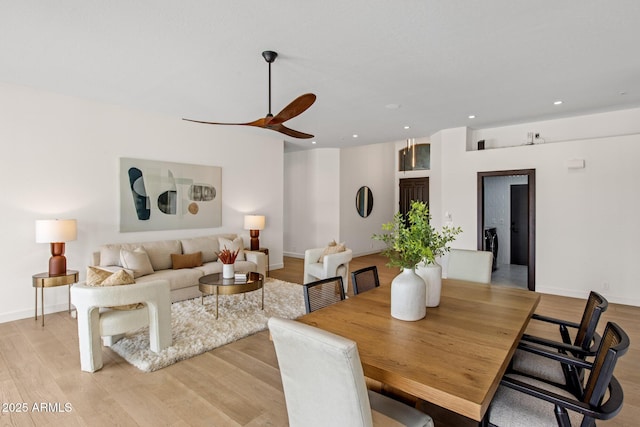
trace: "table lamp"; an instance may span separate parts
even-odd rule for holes
[[[65,275],[67,270],[66,263],[66,258],[64,257],[65,247],[65,242],[76,240],[77,236],[77,224],[75,219],[69,220],[54,220],[36,220],[36,243],[50,243],[51,251],[51,257],[49,260],[49,266],[48,275],[55,276]]]
[[[259,231],[264,229],[265,225],[265,216],[261,215],[244,215],[244,229],[250,230],[250,250],[259,250]]]

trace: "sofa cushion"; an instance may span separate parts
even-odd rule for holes
[[[198,251],[198,252],[186,254],[171,254],[172,264],[172,269],[180,269],[197,267],[202,265],[202,252]]]
[[[257,267],[255,263],[248,261],[236,261],[235,265],[234,263],[234,268],[236,272],[242,273],[253,272],[257,272]]]
[[[145,242],[140,245],[146,250],[154,270],[163,270],[172,268],[172,263],[171,254],[179,254],[183,253],[181,243],[179,240],[167,240],[163,241]]]
[[[245,261],[244,248],[244,243],[242,237],[237,237],[232,240],[226,238],[220,237],[219,240],[219,246],[220,250],[225,248],[230,250],[234,252],[237,250],[239,251],[237,256],[236,261]]]
[[[218,236],[205,236],[203,237],[199,237],[180,240],[182,246],[182,250],[185,254],[189,253],[202,252],[202,262],[211,262],[217,260],[217,253],[219,250]]]
[[[217,273],[221,273],[222,271],[222,266],[223,264],[219,262],[208,262],[210,263],[205,263],[201,266],[193,268],[199,271],[204,275],[212,274]]]
[[[136,283],[142,283],[161,279],[169,281],[171,291],[188,287],[198,286],[198,280],[203,274],[204,272],[197,270],[202,267],[197,267],[192,269],[188,269],[172,270],[173,269],[156,271],[153,275],[149,275],[136,279]]]
[[[120,250],[124,248],[125,249],[133,251],[138,247],[140,247],[140,244],[132,243],[119,243],[115,244],[105,244],[100,247],[100,263],[99,263],[101,267],[108,266],[118,266],[122,267],[120,256]]]
[[[143,248],[137,248],[134,250],[121,249],[120,254],[120,261],[122,266],[128,269],[133,270],[134,274],[134,278],[140,277],[154,273],[154,270],[147,253]]]

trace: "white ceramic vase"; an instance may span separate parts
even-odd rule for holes
[[[234,270],[234,264],[223,264],[222,275],[222,277],[226,279],[230,279],[234,278],[235,271]]]
[[[426,289],[425,282],[410,268],[405,268],[402,272],[392,280],[391,287],[391,316],[399,320],[414,321],[424,318],[426,314],[426,307],[424,303],[426,296]]]
[[[436,262],[432,264],[427,264],[423,261],[416,265],[416,274],[422,278],[426,285],[426,307],[437,307],[440,302],[442,278],[442,266]]]

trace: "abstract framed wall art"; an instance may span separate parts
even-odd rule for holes
[[[120,158],[120,231],[125,232],[220,227],[222,223],[221,180],[222,171],[221,167],[177,163],[127,158]]]

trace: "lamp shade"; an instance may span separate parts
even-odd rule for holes
[[[244,215],[244,229],[249,230],[263,230],[265,226],[265,216],[261,215]]]
[[[36,243],[52,243],[73,241],[77,239],[77,223],[75,219],[69,220],[36,220]]]

